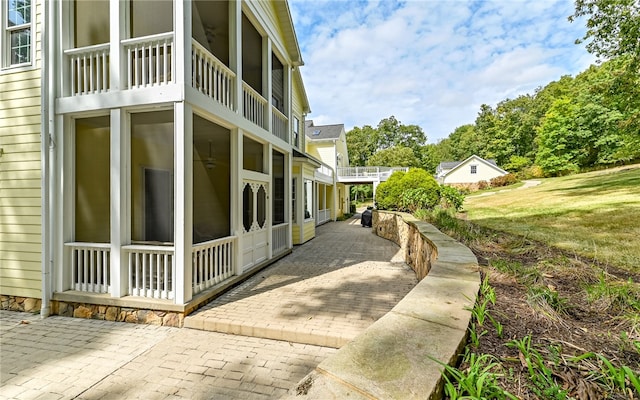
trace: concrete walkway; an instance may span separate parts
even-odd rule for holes
[[[351,339],[392,308],[417,283],[414,274],[402,262],[396,245],[372,234],[370,229],[362,228],[356,218],[345,222],[331,223],[318,228],[316,238],[304,245],[295,248],[293,253],[186,319],[187,326],[243,334],[234,335],[197,329],[183,329],[70,318],[54,316],[43,320],[36,315],[0,310],[0,399],[120,399],[124,398],[161,399],[269,399],[283,396],[322,361],[336,352],[334,348]],[[324,344],[328,347],[302,343]]]
[[[415,275],[402,259],[398,246],[371,233],[371,229],[361,227],[359,219],[353,218],[348,221],[328,224],[318,227],[316,231],[316,238],[294,250],[292,254],[247,281],[186,318],[185,327],[225,333],[229,333],[338,348],[350,341],[394,307],[417,283]]]

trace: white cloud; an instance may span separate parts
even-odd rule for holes
[[[594,60],[584,49],[574,44],[575,39],[583,35],[584,26],[566,21],[574,6],[570,0],[552,0],[530,1],[496,0],[482,2],[442,1],[290,0],[293,18],[306,66],[301,69],[313,112],[309,117],[318,123],[344,123],[348,129],[354,126],[375,125],[382,119],[393,115],[405,124],[417,124],[423,128],[432,142],[445,137],[458,126],[473,122],[482,103],[494,105],[505,98],[527,93],[567,74],[576,75]]]

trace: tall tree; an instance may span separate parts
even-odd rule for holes
[[[380,121],[377,128],[380,136],[379,148],[383,149],[395,146],[401,146],[415,149],[425,144],[427,139],[423,129],[416,125],[404,125],[393,116]]]
[[[581,17],[587,17],[587,30],[584,37],[576,42],[588,41],[586,47],[588,51],[602,58],[614,58],[620,56],[628,55],[634,57],[636,66],[640,60],[640,2],[636,0],[575,0],[575,13],[568,18],[572,22]]]
[[[353,166],[363,166],[367,165],[367,161],[378,149],[379,136],[378,131],[369,125],[365,125],[363,128],[355,127],[346,134],[346,140],[350,163]]]
[[[421,153],[421,148],[426,142],[427,138],[422,128],[416,125],[404,125],[393,116],[380,121],[376,128],[366,125],[362,128],[354,127],[351,131],[347,132],[347,143],[351,165],[356,166],[371,165],[367,161],[373,154],[380,150],[388,149],[399,146],[399,147],[410,148],[413,152],[414,157],[420,157]]]
[[[404,167],[416,167],[421,164],[411,148],[402,146],[395,146],[380,150],[371,156],[366,165],[375,166]]]

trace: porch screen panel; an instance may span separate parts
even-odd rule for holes
[[[230,202],[230,131],[194,114],[193,126],[193,243],[200,243],[232,235],[230,224],[231,219]]]
[[[248,170],[264,173],[264,155],[263,153],[264,145],[249,138],[245,136],[243,139],[243,169]]]
[[[275,54],[272,53],[272,103],[280,112],[284,113],[284,69],[283,65]]]
[[[272,154],[273,182],[273,224],[275,225],[280,224],[285,222],[285,197],[284,154],[274,150]]]
[[[172,243],[174,238],[174,133],[173,110],[131,114],[131,219],[132,238],[133,242],[149,242]]]
[[[156,34],[169,32],[173,31],[173,0],[144,1],[136,0],[129,2],[130,6],[130,16],[131,38],[142,37]]]
[[[110,123],[109,116],[78,119],[75,122],[75,242],[104,243],[110,242]]]
[[[229,1],[195,0],[192,6],[192,35],[195,40],[211,53],[219,60],[227,66],[229,66],[229,10],[228,12]]]
[[[74,38],[76,48],[108,43],[110,39],[109,16],[109,0],[74,0]]]

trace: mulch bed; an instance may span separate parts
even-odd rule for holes
[[[494,355],[503,367],[503,375],[499,380],[501,386],[521,399],[543,399],[531,389],[527,369],[518,348],[505,346],[511,340],[531,336],[531,343],[544,357],[552,371],[554,378],[562,388],[567,390],[570,397],[582,400],[610,398],[615,399],[640,399],[640,394],[611,391],[595,382],[591,373],[596,367],[597,359],[592,358],[576,362],[570,358],[591,352],[603,355],[618,367],[624,365],[640,372],[640,354],[631,344],[631,339],[640,340],[640,317],[634,322],[628,318],[630,310],[621,309],[615,302],[589,299],[585,286],[599,282],[600,277],[605,276],[607,280],[621,283],[640,282],[640,274],[596,263],[545,245],[510,235],[493,232],[489,241],[466,243],[478,258],[484,280],[486,276],[496,295],[495,304],[489,306],[489,314],[503,326],[502,337],[498,337],[495,327],[487,321],[483,327],[476,327],[478,331],[487,330],[486,334],[480,338],[478,348],[469,343],[468,350],[476,353]],[[528,290],[533,285],[555,291],[564,304],[560,311],[532,303]],[[498,268],[502,263],[517,264],[525,274],[513,274]]]

